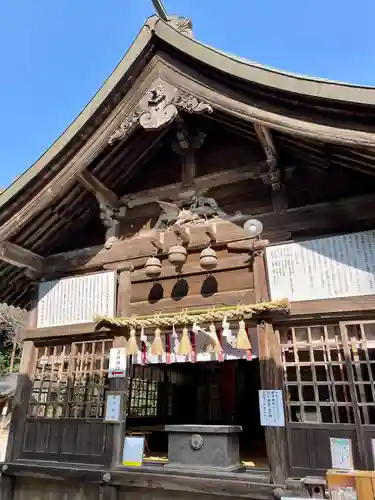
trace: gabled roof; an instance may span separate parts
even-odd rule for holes
[[[0,194],[0,241],[8,240],[42,255],[48,255],[52,249],[51,235],[62,234],[68,224],[62,225],[70,204],[61,202],[61,196],[69,191],[73,197],[81,196],[77,183],[77,176],[87,167],[109,154],[108,135],[115,125],[136,107],[140,98],[140,92],[144,92],[150,79],[162,73],[175,82],[178,75],[182,83],[193,94],[199,95],[214,108],[214,117],[226,116],[237,123],[243,122],[249,135],[254,122],[266,125],[281,134],[287,134],[309,141],[318,141],[341,145],[350,157],[347,163],[356,162],[358,145],[372,151],[375,143],[375,128],[373,122],[375,89],[301,76],[275,70],[219,51],[192,38],[184,22],[174,17],[168,23],[154,16],[147,20],[129,50],[99,91],[74,121],[36,163]],[[0,263],[0,275],[4,278],[0,286],[0,300],[19,301],[27,292],[31,285],[25,287],[20,276],[21,270]],[[367,169],[375,169],[375,157],[366,152]],[[56,217],[56,225],[52,229],[43,227],[45,220]],[[29,236],[38,234],[38,239],[31,241]],[[139,90],[139,75],[144,86]]]
[[[134,64],[150,43],[153,37],[157,37],[161,41],[165,42],[177,50],[217,70],[250,83],[258,84],[277,91],[283,91],[307,97],[334,100],[341,103],[346,103],[375,106],[375,87],[362,86],[299,75],[271,68],[224,52],[202,43],[184,34],[166,22],[156,16],[152,16],[146,22],[128,51],[110,76],[89,103],[72,123],[43,155],[10,186],[0,194],[0,207],[5,204],[18,192],[34,179],[69,143],[80,132],[132,68]]]

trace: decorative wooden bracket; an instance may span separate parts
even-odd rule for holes
[[[7,263],[21,268],[25,268],[33,273],[33,274],[38,275],[42,274],[45,258],[28,250],[8,241],[3,241],[5,242],[0,242],[0,260]]]
[[[120,126],[110,137],[108,142],[110,145],[129,136],[139,125],[146,130],[159,130],[167,126],[174,121],[181,111],[191,114],[206,113],[212,113],[213,109],[209,104],[205,103],[194,96],[185,92],[166,82],[159,78],[157,78],[136,107],[131,114],[127,116]]]
[[[205,228],[205,232],[208,236],[209,237],[211,242],[215,242],[217,238],[216,223],[210,223],[212,224],[208,224]]]
[[[176,235],[178,239],[182,240],[185,244],[189,244],[190,240],[190,235],[189,228],[185,227],[175,227],[177,228],[173,228],[173,231],[175,235]]]
[[[248,239],[237,241],[231,242],[227,244],[228,251],[246,252],[250,253],[260,251],[265,249],[269,245],[269,241],[264,239],[264,240],[254,238]]]
[[[86,170],[80,174],[78,180],[85,188],[95,196],[99,204],[100,210],[100,217],[106,229],[106,235],[105,248],[110,249],[114,242],[118,241],[120,225],[120,220],[125,217],[127,209],[126,205],[122,202],[113,191],[108,188],[97,178],[91,173]]]
[[[157,250],[158,251],[164,251],[164,233],[160,232],[161,233],[158,233],[154,236],[150,240],[152,244]]]
[[[108,205],[114,207],[118,207],[122,204],[119,199],[115,193],[104,185],[101,181],[92,174],[86,170],[81,173],[79,177],[79,182],[101,202],[104,202]]]
[[[257,136],[266,155],[266,158],[269,169],[267,173],[260,176],[265,185],[271,185],[273,207],[276,213],[281,214],[285,213],[288,206],[285,190],[285,187],[282,182],[280,170],[278,166],[278,156],[276,147],[272,138],[270,130],[264,126],[259,124],[254,124],[254,128]]]
[[[186,124],[183,119],[179,118],[177,120],[177,142],[172,145],[173,150],[182,157],[182,170],[181,187],[187,187],[193,184],[196,174],[196,162],[195,151],[201,147],[204,142],[206,135],[204,132],[193,133]]]

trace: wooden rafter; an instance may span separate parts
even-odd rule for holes
[[[278,162],[278,153],[274,141],[273,142],[271,131],[266,127],[255,122],[254,127],[255,131],[261,145],[265,153],[268,166],[268,172],[264,175],[261,176],[263,182],[271,187],[272,201],[275,212],[280,214],[284,213],[288,205],[284,186],[281,179],[281,174]]]
[[[209,174],[195,178],[194,185],[200,189],[198,190],[213,189],[225,185],[234,184],[246,180],[258,178],[264,170],[265,162],[258,162],[258,163],[246,165],[240,167]],[[122,197],[121,201],[131,208],[148,204],[160,199],[174,198],[181,188],[181,183],[175,183],[139,192]]]
[[[42,272],[44,261],[45,259],[39,255],[34,253],[15,244],[8,241],[0,242],[0,260],[9,264],[13,265],[17,267],[25,268],[37,274]]]
[[[110,206],[114,207],[118,207],[120,204],[119,198],[117,196],[112,190],[108,188],[96,177],[93,174],[86,170],[79,175],[79,182],[101,202],[104,202]]]

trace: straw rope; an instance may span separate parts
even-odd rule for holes
[[[189,311],[185,310],[177,313],[157,313],[153,315],[141,316],[134,315],[126,318],[116,317],[96,317],[97,326],[110,326],[136,328],[171,327],[175,325],[184,325],[198,323],[210,323],[224,320],[249,319],[255,316],[268,311],[281,310],[288,313],[290,305],[287,299],[280,300],[249,305],[239,305],[235,307],[223,307],[204,310]]]

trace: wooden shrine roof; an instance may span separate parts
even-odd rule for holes
[[[124,118],[130,114],[156,77],[162,75],[170,82],[207,102],[213,109],[213,114],[201,119],[213,122],[245,137],[260,147],[254,128],[254,123],[269,127],[273,131],[278,147],[293,154],[295,159],[315,168],[325,169],[331,165],[357,170],[366,175],[375,176],[375,127],[373,119],[375,88],[363,87],[300,76],[275,70],[225,53],[203,44],[189,35],[189,30],[183,29],[184,21],[177,19],[167,23],[153,15],[144,25],[129,50],[99,91],[74,121],[36,163],[0,194],[0,243],[15,244],[38,255],[45,257],[59,250],[59,243],[69,234],[86,224],[89,216],[98,216],[98,209],[92,196],[78,181],[79,175],[87,169],[113,192],[121,185],[122,197],[133,165],[143,163],[158,151],[170,132],[169,128],[150,132],[137,130],[127,139],[110,146],[107,140]],[[29,303],[29,293],[34,285],[25,277],[24,269],[0,261],[0,300],[24,307]]]

